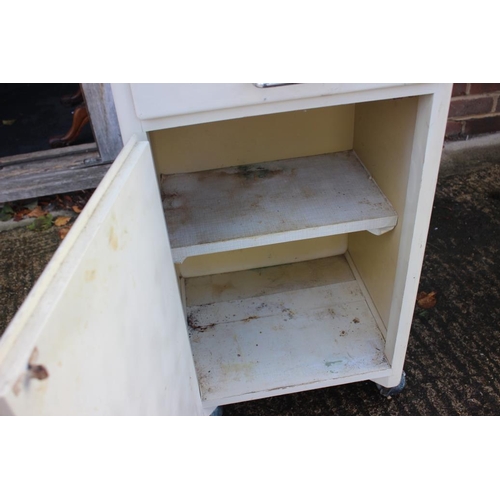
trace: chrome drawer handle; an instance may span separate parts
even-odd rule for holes
[[[255,86],[258,88],[266,88],[275,87],[292,85],[296,85],[298,83],[254,83],[254,87]]]

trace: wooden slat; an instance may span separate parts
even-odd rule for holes
[[[4,167],[24,163],[54,159],[60,159],[64,157],[71,156],[80,153],[85,153],[89,154],[89,157],[97,157],[97,151],[98,151],[96,143],[91,143],[87,144],[84,144],[60,148],[34,152],[0,158],[0,169]]]
[[[111,163],[101,163],[95,146],[88,148],[80,148],[74,153],[55,156],[34,154],[31,159],[27,157],[21,163],[12,162],[0,169],[0,203],[11,201],[34,198],[42,196],[93,188],[97,186],[109,168]]]
[[[394,227],[397,221],[397,214],[352,151],[260,163],[248,166],[227,168],[195,173],[162,176],[163,203],[175,262],[182,262],[186,257],[236,249],[380,228]]]
[[[188,324],[192,350],[203,400],[207,406],[231,403],[384,376],[390,373],[390,367],[385,357],[383,336],[344,257],[339,256],[303,263],[256,270],[251,277],[247,271],[228,273],[217,279],[196,278],[186,279],[186,293]],[[227,300],[221,302],[221,292]],[[333,270],[328,273],[323,272],[329,267]]]
[[[86,105],[89,112],[91,124],[99,150],[101,158],[103,162],[110,162],[114,160],[122,148],[123,144],[115,107],[110,83],[82,83],[81,85],[85,98]]]

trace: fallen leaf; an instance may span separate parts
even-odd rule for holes
[[[76,213],[81,213],[82,209],[81,210],[78,206],[74,205],[72,208],[72,210]]]
[[[23,219],[31,210],[27,208],[22,208],[15,213],[13,220],[17,222]]]
[[[47,213],[41,207],[37,205],[33,210],[26,214],[28,218],[29,217],[37,218],[45,216]]]
[[[437,301],[436,298],[436,292],[435,291],[428,293],[424,292],[420,292],[417,296],[417,302],[418,306],[424,309],[429,309],[435,306]]]
[[[2,120],[3,125],[9,126],[14,124],[16,121],[16,119],[9,119],[7,120]]]
[[[61,240],[65,238],[65,237],[69,231],[71,227],[72,226],[65,226],[67,227],[63,227],[58,230]]]
[[[52,226],[53,222],[53,218],[52,214],[50,214],[43,216],[39,217],[33,221],[30,225],[27,226],[28,229],[37,231],[41,231],[49,229]]]
[[[65,226],[71,219],[71,217],[67,217],[59,216],[61,217],[57,217],[54,222],[54,225],[58,227]]]

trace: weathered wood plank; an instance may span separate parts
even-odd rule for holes
[[[80,153],[95,153],[98,151],[96,143],[88,143],[90,144],[85,144],[41,151],[11,156],[3,157],[0,158],[0,169],[4,167],[24,163],[38,161],[61,158]],[[96,157],[99,155],[89,155],[89,157]]]
[[[32,161],[8,165],[0,169],[0,203],[18,200],[34,198],[42,196],[93,188],[97,186],[109,168],[110,163],[102,163],[96,150],[90,152],[84,148],[80,152],[55,158],[51,157],[43,158],[37,157]]]
[[[82,83],[81,86],[84,94],[87,107],[90,116],[91,124],[100,154],[101,158],[104,162],[110,162],[114,160],[122,148],[123,144],[112,93],[110,83]]]

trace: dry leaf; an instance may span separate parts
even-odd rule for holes
[[[66,226],[64,227],[63,227],[58,230],[61,240],[65,238],[65,237],[69,231],[71,227],[72,226]]]
[[[31,210],[27,208],[22,208],[15,213],[13,220],[17,222],[23,219]]]
[[[54,223],[54,225],[58,227],[65,226],[71,219],[71,217],[67,217],[59,216],[61,217],[57,217]]]
[[[424,309],[428,309],[433,307],[435,306],[437,301],[436,298],[436,292],[434,291],[429,293],[424,292],[420,292],[417,296],[417,302],[418,306]]]
[[[78,206],[74,205],[72,208],[72,210],[76,213],[81,213],[82,209],[81,210]]]
[[[40,206],[36,206],[33,210],[26,214],[28,218],[29,217],[33,217],[36,218],[44,216],[47,214]]]

